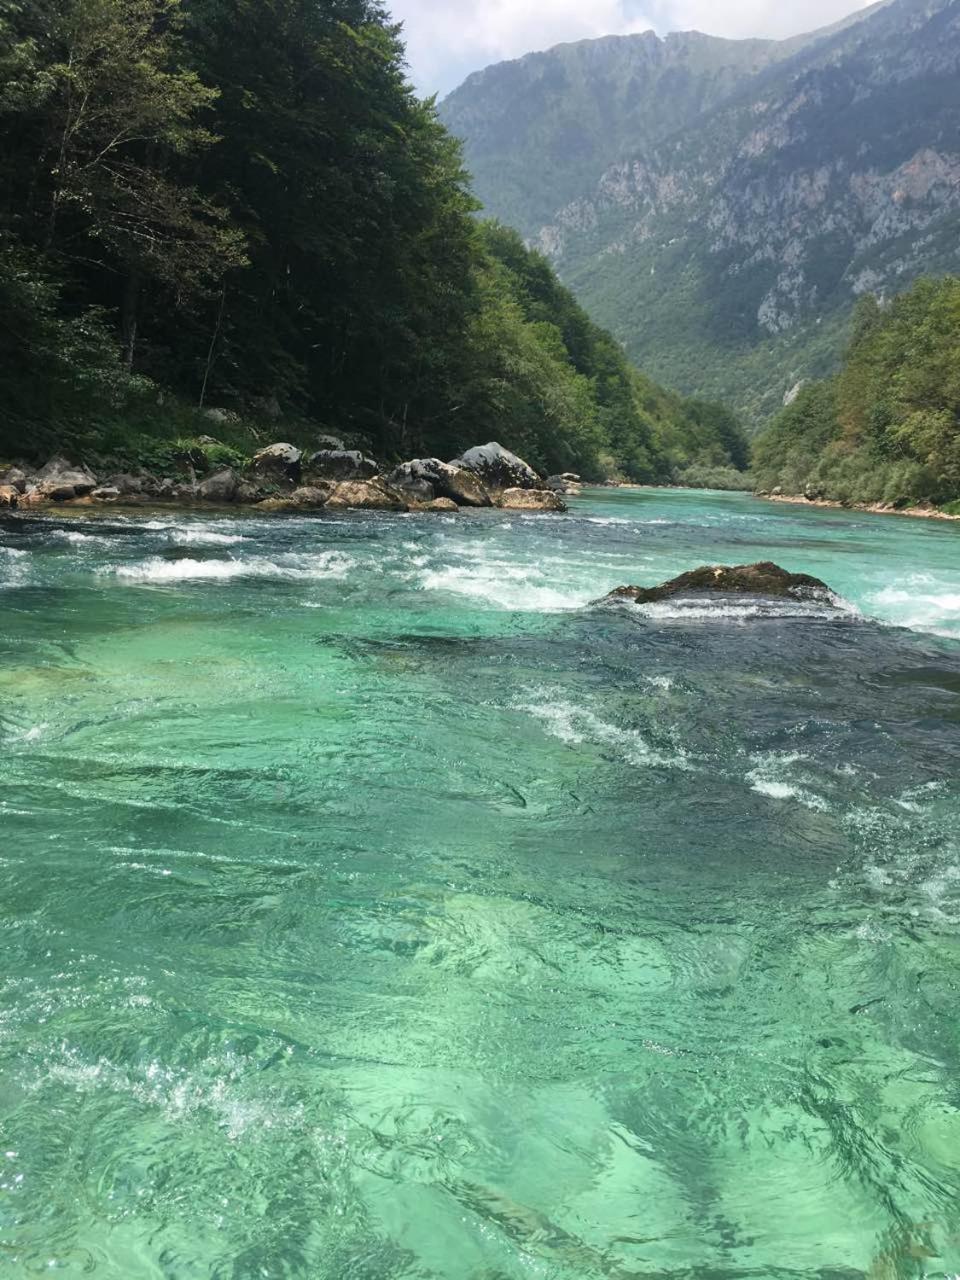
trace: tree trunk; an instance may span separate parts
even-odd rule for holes
[[[139,271],[136,267],[132,267],[127,277],[124,290],[121,313],[121,326],[123,346],[123,364],[128,373],[133,370],[138,324],[138,311],[141,279]]]

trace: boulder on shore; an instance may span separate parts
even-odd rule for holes
[[[485,445],[474,447],[468,450],[459,458],[452,461],[451,466],[466,469],[474,473],[488,492],[495,495],[512,488],[531,489],[541,489],[544,483],[536,471],[523,460],[497,442],[490,442]]]
[[[199,483],[197,487],[197,496],[205,501],[219,503],[231,503],[236,499],[240,480],[233,468],[225,468],[212,474]]]
[[[13,509],[19,505],[20,495],[19,490],[10,484],[0,484],[0,509],[8,508]]]
[[[455,512],[459,511],[458,504],[451,499],[444,497],[439,497],[423,503],[417,504],[416,509],[426,512]]]
[[[504,509],[546,512],[564,512],[568,509],[559,495],[551,489],[533,489],[511,488],[502,492],[496,504]]]
[[[325,505],[336,487],[334,482],[321,480],[307,486],[297,487],[290,496],[290,502],[299,507],[321,507]]]
[[[0,485],[9,486],[15,489],[18,493],[22,493],[26,491],[28,481],[26,473],[20,468],[14,465],[0,471]]]
[[[97,478],[87,467],[75,465],[60,455],[47,462],[37,475],[37,491],[42,498],[55,501],[65,501],[91,492],[97,485]]]
[[[407,510],[407,504],[399,493],[388,485],[380,477],[367,480],[341,481],[335,487],[325,505],[331,509],[362,509],[400,511]]]
[[[627,599],[637,603],[652,603],[671,597],[704,593],[733,593],[772,597],[792,596],[801,598],[812,593],[829,593],[829,586],[811,575],[790,573],[772,562],[759,562],[750,565],[730,566],[703,566],[652,588],[633,586],[623,586],[611,591],[605,599]]]
[[[416,459],[400,464],[386,478],[389,484],[410,499],[423,502],[431,500],[435,497],[449,499],[458,505],[484,507],[491,505],[491,500],[484,487],[476,475],[468,469],[432,457]]]
[[[580,492],[581,482],[579,475],[575,473],[563,473],[549,476],[546,481],[546,487],[558,493],[568,495],[575,495]]]
[[[288,443],[279,442],[266,447],[258,451],[251,460],[250,469],[256,476],[279,483],[298,483],[301,475],[302,451]]]
[[[376,461],[358,450],[322,449],[310,455],[304,466],[304,477],[311,484],[318,480],[343,481],[364,480],[373,478],[379,469]]]

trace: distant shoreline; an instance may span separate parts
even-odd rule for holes
[[[917,507],[896,508],[882,503],[844,503],[839,501],[819,498],[809,499],[801,495],[780,495],[751,493],[746,490],[715,490],[752,497],[758,500],[810,507],[817,507],[885,515],[949,521],[960,521],[960,514],[951,514],[935,508]],[[587,487],[656,491],[664,489],[681,492],[697,492],[694,487],[679,485],[655,485],[630,482],[621,482]]]
[[[919,507],[896,508],[882,503],[853,503],[845,504],[838,501],[818,498],[808,499],[799,495],[791,495],[753,494],[754,497],[764,501],[862,512],[876,514],[949,521],[959,521],[960,516],[948,513],[935,508]]]

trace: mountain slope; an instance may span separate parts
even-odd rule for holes
[[[630,122],[595,151],[599,170],[571,200],[567,172],[555,182],[540,170],[539,210],[557,195],[555,214],[536,225],[539,213],[520,227],[549,255],[592,313],[652,375],[685,391],[728,399],[756,422],[769,417],[799,380],[826,372],[835,360],[851,305],[863,291],[896,292],[920,273],[956,270],[960,264],[960,6],[955,0],[896,0],[838,28],[785,44],[727,42],[723,76],[716,77],[717,43],[701,36],[657,41],[664,60],[676,59],[673,47],[707,45],[686,79],[656,70],[645,74],[644,93],[661,101],[641,128]],[[508,219],[520,205],[506,164],[476,172],[477,190],[490,212]],[[485,73],[443,105],[455,132],[482,116]],[[542,115],[514,110],[515,152],[545,131]],[[623,81],[608,61],[598,94],[614,101]],[[468,136],[467,161],[476,165],[479,144]],[[576,102],[566,110],[588,118]],[[589,41],[578,61],[589,62]]]

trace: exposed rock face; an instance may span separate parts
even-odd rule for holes
[[[818,335],[841,318],[864,291],[891,297],[919,275],[957,272],[960,221],[960,7],[955,0],[898,0],[865,7],[839,26],[783,41],[718,39],[693,32],[657,38],[653,33],[567,45],[475,73],[440,106],[441,118],[466,142],[465,161],[481,203],[552,257],[593,318],[625,341],[629,355],[651,376],[682,391],[722,399],[761,421],[787,403],[803,379],[820,375]],[[682,300],[674,285],[681,274],[702,284]]]
[[[305,477],[311,484],[318,479],[337,481],[370,479],[378,473],[378,465],[375,460],[356,450],[322,449],[309,456],[304,468]]]
[[[422,458],[405,462],[393,470],[387,478],[388,483],[416,501],[428,501],[436,496],[450,499],[458,505],[482,507],[491,505],[491,500],[484,486],[474,472],[455,463],[447,464],[436,458]]]
[[[6,508],[9,509],[16,508],[19,503],[20,495],[19,490],[10,484],[0,484],[0,509]]]
[[[104,482],[105,486],[116,488],[124,496],[138,494],[143,490],[143,482],[140,477],[127,473],[120,473],[109,477]]]
[[[397,511],[406,509],[407,505],[402,496],[378,477],[370,480],[342,481],[336,485],[325,505],[332,509],[364,509]]]
[[[37,478],[38,491],[41,497],[56,501],[65,501],[91,492],[97,485],[97,478],[87,467],[74,465],[64,458],[59,456],[50,460],[39,472]]]
[[[251,470],[255,475],[280,483],[298,483],[301,475],[302,451],[290,444],[281,442],[273,444],[257,452],[251,462]]]
[[[204,410],[204,416],[213,422],[224,424],[235,424],[240,422],[240,416],[237,412],[217,407],[211,407]]]
[[[606,599],[628,599],[638,603],[651,603],[679,595],[694,595],[702,593],[734,593],[773,597],[793,596],[800,597],[811,594],[829,593],[829,588],[820,580],[809,575],[791,573],[772,562],[760,562],[751,565],[729,566],[705,566],[683,574],[656,587],[622,586],[609,593]]]
[[[20,468],[15,465],[0,471],[0,484],[11,486],[20,493],[25,492],[27,485],[27,477],[25,472]]]
[[[220,503],[230,503],[236,499],[240,480],[233,468],[225,468],[205,478],[197,487],[197,494],[204,501]]]
[[[497,505],[505,509],[550,512],[563,512],[567,510],[566,506],[559,495],[551,489],[535,489],[509,488],[500,495]]]
[[[343,439],[332,435],[322,434],[315,438],[318,449],[324,451],[343,451],[347,448]]]
[[[451,463],[453,467],[465,468],[476,475],[488,493],[495,495],[511,488],[532,489],[543,488],[543,482],[535,470],[519,457],[496,442],[490,442],[486,445],[473,447]]]

